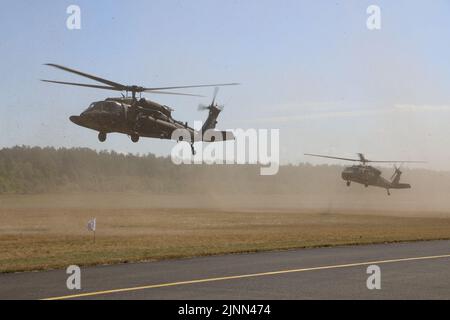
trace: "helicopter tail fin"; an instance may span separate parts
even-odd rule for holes
[[[213,129],[215,129],[217,123],[217,119],[222,109],[216,106],[211,105],[208,108],[209,111],[208,116],[204,123],[202,127],[202,131],[205,132],[208,130]]]
[[[217,86],[214,91],[212,102],[208,106],[200,104],[198,108],[200,111],[204,110],[208,110],[208,116],[202,127],[203,138],[201,139],[206,142],[224,141],[229,140],[234,140],[235,138],[234,134],[230,131],[219,131],[215,130],[216,125],[217,123],[217,119],[219,115],[223,109],[223,106],[221,106],[216,103],[216,99],[219,89]]]
[[[395,167],[395,171],[391,178],[391,182],[394,186],[395,185],[399,184],[401,175],[402,173],[399,168]]]
[[[407,189],[411,188],[411,185],[406,183],[400,183],[400,178],[402,174],[402,173],[398,167],[395,167],[395,171],[391,178],[391,188],[398,189]]]

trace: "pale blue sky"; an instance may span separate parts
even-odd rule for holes
[[[134,145],[126,136],[110,135],[104,145],[98,142],[95,132],[75,126],[68,119],[69,115],[78,114],[92,102],[115,94],[99,90],[60,86],[41,83],[37,79],[84,80],[41,65],[47,62],[59,63],[124,83],[151,86],[238,81],[242,86],[223,88],[218,99],[227,106],[219,119],[219,128],[279,128],[281,132],[281,156],[283,161],[305,161],[304,152],[350,155],[355,152],[364,152],[371,158],[418,158],[430,161],[428,167],[450,170],[450,1],[361,1],[274,1],[249,0],[235,1],[22,1],[2,2],[0,14],[0,85],[2,94],[0,147],[22,144],[30,145],[81,146],[125,152],[168,154],[174,142],[145,139]],[[145,95],[150,98],[172,106],[176,109],[175,118],[191,122],[203,119],[207,115],[196,111],[197,104],[210,99]],[[366,8],[373,3],[382,8],[382,30],[370,32],[366,27]],[[66,30],[66,9],[71,3],[81,6],[82,29],[75,31]],[[210,96],[213,90],[201,89],[194,91]]]

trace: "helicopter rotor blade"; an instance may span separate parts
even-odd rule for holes
[[[82,72],[74,69],[68,68],[64,66],[59,65],[50,63],[48,63],[44,65],[46,65],[52,67],[57,68],[64,71],[76,74],[80,76],[88,78],[92,80],[106,84],[122,91],[123,91],[127,90],[127,86],[124,85],[119,83],[115,82],[102,78]]]
[[[397,174],[402,174],[401,169],[400,171],[401,164],[398,168],[395,164],[394,167],[394,172],[391,177],[391,181]]]
[[[41,81],[51,83],[61,84],[68,85],[86,87],[100,89],[104,89],[117,91],[121,91],[123,90],[114,87],[97,85],[89,84],[76,83],[59,81],[49,80],[41,79]]]
[[[144,91],[149,92],[156,90],[160,90],[179,89],[192,88],[211,87],[230,86],[239,85],[239,83],[226,83],[222,84],[206,84],[194,85],[180,86],[162,87],[144,88]]]
[[[359,159],[355,159],[347,158],[337,157],[321,155],[315,154],[310,154],[306,153],[303,155],[309,156],[325,158],[335,159],[349,161],[358,162],[362,161]]]
[[[239,83],[206,84],[194,85],[181,86],[159,87],[144,87],[132,85],[132,86],[119,83],[73,69],[61,65],[50,63],[45,64],[45,65],[78,75],[107,85],[111,87],[109,87],[96,85],[82,84],[67,82],[49,80],[45,80],[46,82],[50,82],[62,84],[102,89],[106,89],[120,91],[127,91],[135,93],[146,92],[150,93],[163,94],[194,96],[202,97],[201,95],[177,93],[172,92],[170,93],[163,93],[162,90],[177,89],[194,88],[209,87],[230,86],[239,85]]]
[[[148,91],[148,93],[153,94],[158,94],[175,95],[185,96],[200,97],[204,97],[204,96],[196,94],[182,93],[173,92],[161,91],[151,90],[153,91]]]
[[[211,106],[214,106],[217,95],[219,91],[219,87],[216,87],[214,88],[213,99],[211,103]]]
[[[370,161],[369,160],[365,158],[364,154],[360,153],[357,153],[357,154],[359,158],[362,163],[366,163]]]
[[[49,80],[41,79],[41,81],[51,83],[61,84],[68,85],[86,87],[91,88],[102,89],[118,91],[124,91],[120,88],[116,88],[114,87],[97,85],[89,84],[78,83]],[[196,94],[182,93],[175,92],[157,91],[152,91],[149,93],[157,94],[176,95],[187,96],[200,97],[204,97],[204,96]]]
[[[360,155],[360,159],[356,159],[337,157],[329,156],[313,154],[306,154],[304,155],[310,156],[326,158],[342,160],[349,161],[365,163],[427,163],[424,161],[412,161],[392,160],[386,161],[380,160],[382,161],[373,160],[369,160],[365,158],[362,154],[357,154]]]
[[[211,107],[203,104],[199,104],[197,109],[200,111],[201,111],[207,110]]]
[[[393,179],[397,173],[396,169],[390,178],[390,180],[394,180]]]
[[[378,163],[428,163],[425,161],[409,161],[397,160],[381,161],[372,160],[368,160],[365,162]]]
[[[217,95],[219,91],[219,87],[216,86],[214,89],[213,97],[212,101],[210,105],[199,104],[198,106],[198,110],[201,111],[207,110],[211,110],[211,108],[216,108],[220,110],[221,111],[223,110],[223,106],[220,106],[216,105],[215,100],[216,102]]]
[[[224,106],[215,105],[213,106],[208,106],[201,104],[199,104],[197,110],[199,111],[212,110],[210,109],[214,108],[218,110],[223,111],[224,107]]]

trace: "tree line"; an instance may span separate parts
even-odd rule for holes
[[[281,166],[278,174],[273,176],[260,176],[260,165],[174,165],[169,157],[158,157],[152,154],[143,155],[123,154],[112,151],[96,151],[86,148],[65,148],[16,146],[16,147],[0,149],[0,193],[4,194],[11,193],[20,194],[58,192],[104,192],[137,191],[159,193],[203,193],[207,192],[281,194],[314,191],[342,192],[344,183],[340,177],[341,166],[327,165],[314,166],[309,164],[287,165]],[[423,170],[408,170],[408,181],[413,176],[430,186],[437,185],[450,191],[450,174],[446,172],[438,172]],[[386,168],[386,175],[390,175],[390,169]]]

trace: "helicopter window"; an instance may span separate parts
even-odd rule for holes
[[[94,102],[90,104],[89,107],[83,112],[88,112],[94,110],[94,109],[96,105],[96,103]]]
[[[114,102],[106,102],[102,104],[102,110],[108,112],[114,112],[118,110],[119,109],[117,104]]]

